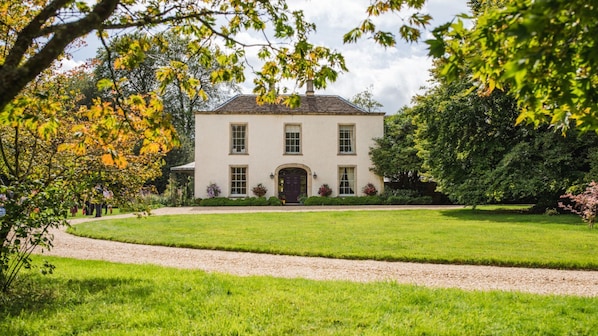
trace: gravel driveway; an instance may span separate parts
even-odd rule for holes
[[[43,254],[64,257],[125,263],[150,264],[179,268],[194,269],[243,276],[262,275],[285,278],[301,278],[317,280],[342,280],[359,282],[378,281],[393,281],[399,283],[446,288],[459,288],[467,290],[490,290],[517,291],[541,294],[550,294],[588,296],[594,297],[598,296],[598,271],[575,271],[458,265],[440,265],[397,262],[363,261],[232,252],[149,246],[98,240],[73,236],[61,230],[53,231],[54,237],[54,249]],[[340,207],[309,207],[283,207],[243,208],[165,208],[156,210],[154,215],[177,214],[193,214],[235,212],[314,211],[362,210],[366,209],[385,210],[424,208],[434,209],[446,207],[362,207],[349,209]],[[97,218],[72,220],[73,224]]]

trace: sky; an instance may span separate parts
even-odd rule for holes
[[[401,41],[393,48],[383,48],[368,40],[362,40],[355,44],[343,44],[342,39],[344,34],[360,24],[366,17],[365,10],[370,0],[287,0],[291,9],[302,9],[307,20],[316,23],[317,31],[309,38],[313,44],[326,46],[342,53],[349,71],[342,74],[324,90],[317,90],[315,94],[324,94],[337,95],[350,100],[357,94],[366,90],[371,90],[374,99],[384,106],[379,110],[394,115],[401,107],[411,104],[412,97],[418,93],[423,92],[422,88],[428,84],[431,59],[427,55],[426,45],[422,42],[409,44]],[[434,19],[429,29],[449,21],[457,14],[467,12],[467,0],[428,0],[423,12],[431,14]],[[377,27],[390,31],[396,32],[403,17],[407,17],[409,12],[395,14],[387,14],[375,20]],[[98,44],[90,42],[87,47],[73,51],[73,62],[81,62],[95,55]],[[243,93],[252,93],[252,77],[247,73],[247,81],[240,86]],[[422,39],[432,38],[430,32],[425,32]],[[303,93],[305,88],[299,88],[297,93]],[[255,37],[245,36],[249,40]]]

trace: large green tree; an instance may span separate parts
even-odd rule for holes
[[[417,126],[413,123],[413,119],[410,108],[404,107],[396,114],[385,117],[384,126],[384,136],[380,138],[375,139],[375,145],[371,148],[369,153],[372,160],[373,166],[372,170],[377,174],[388,178],[395,183],[402,189],[415,189],[421,184],[420,177],[422,170],[422,160],[417,154],[417,150],[414,139]]]
[[[448,81],[441,83],[416,99],[413,111],[415,122],[418,126],[416,140],[428,174],[437,182],[440,190],[460,204],[475,205],[491,202],[520,201],[537,202],[542,211],[548,206],[555,207],[559,196],[573,185],[583,183],[594,165],[592,153],[598,151],[598,136],[593,133],[580,134],[570,129],[565,136],[547,127],[536,128],[529,125],[515,125],[519,111],[516,100],[507,93],[497,90],[484,97],[470,90],[472,83],[468,81]]]

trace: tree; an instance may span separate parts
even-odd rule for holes
[[[595,88],[598,83],[598,50],[594,47],[598,41],[598,6],[591,2],[579,0],[567,1],[563,0],[537,1],[492,1],[488,2],[474,1],[474,18],[464,17],[451,24],[444,25],[435,30],[435,39],[429,41],[431,54],[444,60],[442,75],[452,79],[462,76],[471,76],[478,83],[482,94],[488,94],[497,89],[506,90],[516,99],[520,108],[517,123],[550,124],[562,129],[573,127],[583,131],[598,130],[598,97]],[[472,19],[475,25],[470,29],[466,28],[463,19]]]
[[[302,83],[312,77],[317,88],[325,87],[327,81],[334,80],[340,70],[346,70],[342,56],[324,47],[311,45],[307,40],[309,33],[315,29],[314,25],[304,20],[303,13],[299,11],[291,12],[284,0],[270,1],[172,1],[160,0],[146,1],[98,0],[92,4],[67,0],[35,1],[22,1],[11,0],[1,3],[0,12],[4,20],[0,26],[0,36],[2,36],[0,68],[0,110],[4,110],[22,90],[57,59],[63,56],[66,48],[80,38],[94,31],[102,38],[107,38],[109,31],[165,29],[193,37],[192,46],[204,65],[211,66],[215,61],[220,67],[211,73],[211,79],[214,83],[234,79],[239,82],[244,81],[245,48],[254,47],[259,48],[259,56],[264,62],[262,68],[256,71],[255,91],[266,99],[275,100],[276,96],[276,84],[285,79],[295,78]],[[128,46],[128,55],[117,61],[118,66],[131,67],[139,63],[150,44],[137,39]],[[234,38],[238,33],[249,30],[259,32],[271,37],[258,44],[247,44]],[[299,98],[292,96],[287,99],[288,103],[296,102]],[[152,43],[164,44],[164,40],[157,37]],[[216,48],[220,44],[226,48]]]
[[[373,87],[369,86],[366,90],[357,94],[351,99],[351,103],[357,106],[362,108],[368,112],[378,112],[383,105],[379,102],[374,99],[372,92]]]
[[[98,204],[102,195],[95,192],[94,187],[99,184],[112,190],[117,200],[128,200],[135,195],[144,182],[159,174],[160,163],[165,151],[140,151],[142,138],[132,126],[143,116],[144,101],[131,102],[127,121],[123,113],[112,110],[106,105],[103,110],[96,106],[89,108],[82,106],[79,100],[83,97],[73,88],[72,83],[81,83],[80,77],[87,76],[86,72],[74,72],[66,74],[55,74],[48,71],[31,87],[20,94],[20,99],[27,102],[11,113],[0,114],[0,190],[2,206],[6,209],[6,215],[0,218],[0,290],[6,291],[15,279],[20,269],[31,266],[30,254],[37,247],[50,248],[52,243],[49,230],[65,224],[69,208],[81,200],[87,198]],[[119,152],[118,158],[106,153],[105,147]],[[110,114],[110,118],[100,117],[104,113]]]
[[[565,137],[546,127],[535,128],[527,125],[514,125],[519,112],[515,99],[502,91],[497,90],[486,96],[481,96],[470,90],[472,83],[467,81],[456,82],[444,82],[417,98],[413,110],[415,122],[418,126],[415,139],[427,171],[438,184],[440,190],[459,203],[470,205],[498,202],[524,200],[530,202],[537,202],[539,210],[543,211],[548,207],[555,207],[559,196],[572,185],[583,183],[591,169],[591,154],[598,149],[598,137],[592,133],[581,135],[570,129]]]
[[[385,117],[384,126],[384,137],[375,139],[376,144],[369,151],[374,167],[372,169],[377,175],[386,177],[399,185],[401,189],[416,189],[420,182],[420,172],[422,172],[422,160],[417,155],[418,150],[415,145],[414,138],[417,127],[413,124],[410,109],[404,106],[397,114]]]
[[[167,43],[163,45],[150,43],[153,38],[146,33],[137,33],[116,38],[107,47],[98,51],[97,58],[99,62],[94,69],[94,77],[90,77],[91,81],[97,82],[103,78],[113,78],[119,85],[120,94],[124,95],[139,94],[145,95],[156,92],[164,107],[164,111],[171,116],[171,122],[176,130],[180,145],[168,153],[164,159],[165,163],[162,168],[162,175],[152,182],[160,193],[164,191],[168,182],[171,167],[187,163],[193,160],[194,155],[193,144],[195,137],[194,112],[200,110],[207,110],[221,103],[232,92],[237,92],[238,88],[231,82],[227,82],[212,84],[209,77],[217,68],[217,64],[213,63],[209,69],[204,67],[199,55],[188,48],[193,46],[188,38],[172,32],[162,33],[161,39]],[[143,59],[135,68],[114,68],[113,63],[118,59],[126,55],[129,44],[136,40],[149,41],[149,49],[145,51]],[[114,99],[114,91],[106,90],[100,94],[105,101]],[[182,176],[177,180],[184,180]],[[183,183],[188,181],[179,181]]]

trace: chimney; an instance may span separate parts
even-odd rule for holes
[[[308,79],[306,82],[306,87],[307,85],[306,91],[306,95],[309,96],[313,96],[314,94],[313,81],[312,79]]]

